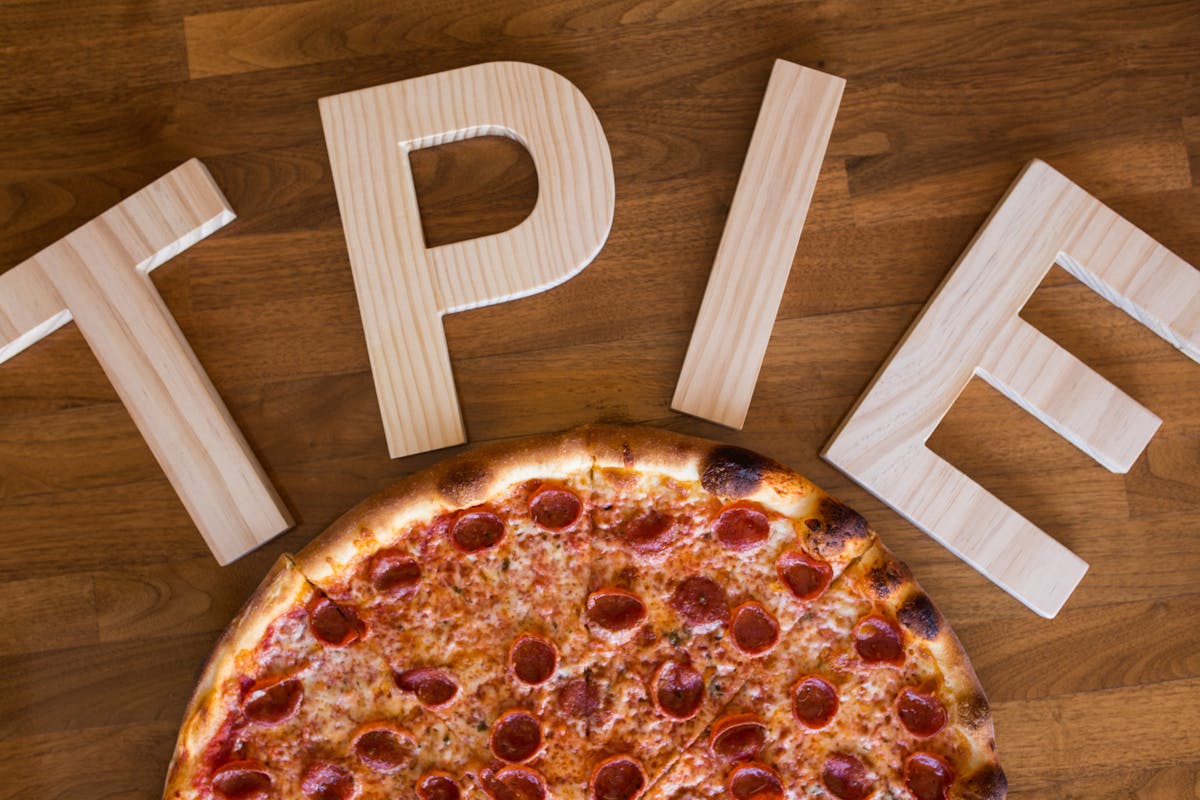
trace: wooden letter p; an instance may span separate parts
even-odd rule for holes
[[[461,443],[465,438],[441,316],[447,313],[531,295],[567,280],[591,262],[606,240],[614,214],[614,177],[609,149],[598,119],[579,89],[557,73],[527,63],[493,62],[323,98],[320,108],[374,379],[390,454],[393,458]],[[408,153],[413,150],[482,135],[503,135],[518,140],[530,153],[538,174],[538,197],[532,213],[509,231],[426,249]]]

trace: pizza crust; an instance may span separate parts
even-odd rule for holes
[[[830,561],[843,561],[859,554],[876,539],[865,519],[792,469],[770,458],[746,449],[656,428],[597,425],[585,428],[597,468],[619,468],[660,473],[682,482],[698,483],[703,489],[727,502],[738,500],[751,501],[787,517],[809,522],[809,530],[805,532],[805,543],[818,555]]]
[[[313,591],[310,585],[288,556],[284,555],[279,558],[216,643],[202,671],[188,705],[169,767],[163,794],[163,798],[187,798],[196,796],[195,779],[205,747],[219,731],[224,721],[219,705],[224,687],[244,673],[246,659],[244,655],[255,649],[271,623],[284,612],[307,601]]]
[[[576,429],[563,433],[489,444],[466,451],[408,477],[348,511],[295,556],[296,565],[315,585],[325,585],[334,580],[360,554],[374,549],[380,540],[394,541],[398,533],[410,525],[425,522],[441,514],[480,504],[505,488],[521,481],[590,470],[592,462],[587,440],[587,429]]]
[[[948,724],[955,726],[968,742],[969,754],[961,780],[957,782],[950,800],[1000,800],[1006,796],[1006,779],[997,762],[992,716],[986,695],[961,643],[943,616],[917,582],[908,566],[894,555],[882,542],[877,541],[862,557],[859,566],[865,576],[867,594],[882,607],[888,610],[907,631],[928,648],[942,673],[945,689],[953,703]]]
[[[599,425],[578,428],[564,433],[490,444],[461,453],[409,477],[351,509],[295,556],[298,567],[316,585],[326,585],[360,554],[377,546],[380,539],[394,540],[401,529],[445,513],[479,504],[507,486],[529,479],[608,467],[661,473],[678,481],[695,483],[725,501],[749,500],[788,517],[819,520],[821,527],[809,535],[809,543],[820,556],[836,561],[863,549],[875,538],[864,519],[787,466],[748,450],[655,428]]]
[[[742,499],[755,501],[786,515],[799,516],[808,511],[823,492],[793,470],[771,459],[745,449],[656,428],[595,425],[585,428],[596,466],[618,468],[661,473],[682,482],[699,483],[705,490],[726,500]]]

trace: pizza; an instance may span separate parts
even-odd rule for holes
[[[174,800],[394,800],[995,800],[1006,795],[987,699],[958,640],[905,565],[889,552],[860,516],[782,464],[740,448],[648,428],[598,426],[471,450],[414,475],[353,509],[295,556],[282,556],[215,647],[187,709],[163,793]]]

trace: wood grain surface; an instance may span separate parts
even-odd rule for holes
[[[616,214],[607,244],[587,270],[548,292],[444,319],[463,416],[472,443],[600,420],[640,421],[741,443],[779,457],[861,510],[914,571],[963,639],[992,701],[1012,798],[1200,798],[1200,367],[1057,268],[1034,293],[1021,315],[1164,420],[1161,428],[1126,476],[1110,473],[981,381],[973,381],[929,441],[932,448],[1092,565],[1057,619],[1041,620],[820,460],[818,452],[1024,164],[1041,157],[1188,262],[1200,262],[1200,8],[1194,1],[1131,3],[1127,0],[996,2],[598,2],[308,2],[261,5],[253,0],[16,2],[0,6],[0,265],[14,266],[191,156],[203,158],[239,219],[154,272],[154,283],[299,526],[228,568],[217,566],[75,326],[69,325],[0,367],[0,608],[0,798],[156,798],[191,684],[216,637],[280,551],[297,549],[357,500],[444,454],[388,459],[316,99],[488,60],[526,60],[558,71],[584,91],[608,135],[616,177]],[[773,61],[778,57],[846,78],[848,82],[744,430],[736,433],[668,409]],[[486,138],[412,153],[428,244],[508,229],[532,209],[537,190],[531,159],[511,140]]]

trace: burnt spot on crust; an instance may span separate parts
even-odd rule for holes
[[[933,640],[938,636],[941,626],[940,615],[927,595],[923,593],[918,593],[906,600],[897,612],[897,618],[906,628],[925,640]]]
[[[910,574],[903,564],[892,558],[887,558],[881,563],[871,568],[867,575],[867,581],[873,593],[877,598],[882,600],[887,598],[910,578]]]
[[[469,505],[481,495],[485,489],[489,479],[489,472],[485,466],[477,462],[468,461],[454,466],[438,480],[438,489],[451,503],[461,506]]]
[[[754,452],[736,446],[722,445],[713,449],[706,458],[701,477],[702,487],[712,494],[729,497],[740,498],[749,495],[755,491],[769,472],[780,469],[774,461]]]
[[[977,729],[983,726],[989,719],[990,708],[986,697],[978,690],[960,700],[957,710],[958,716],[958,723],[964,727],[972,729]]]
[[[824,547],[840,552],[845,549],[847,544],[866,539],[869,535],[867,522],[863,517],[853,510],[831,497],[826,497],[819,502],[819,510],[824,522]]]
[[[966,800],[1003,800],[1007,793],[1007,780],[1001,768],[995,764],[987,764],[972,775],[965,779],[961,788],[961,796]]]

